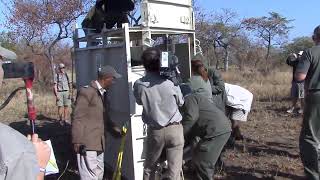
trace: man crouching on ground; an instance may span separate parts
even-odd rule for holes
[[[146,70],[146,75],[142,78],[136,81],[134,85],[134,93],[137,103],[143,106],[142,120],[148,125],[146,160],[144,166],[144,180],[154,179],[154,172],[160,156],[163,150],[165,150],[168,163],[168,171],[164,174],[162,179],[175,180],[180,180],[180,172],[182,168],[182,161],[184,141],[183,128],[180,122],[182,120],[182,116],[179,111],[179,106],[183,106],[183,96],[179,87],[175,86],[173,82],[160,75],[160,51],[154,48],[150,48],[143,52],[142,58],[143,64]]]

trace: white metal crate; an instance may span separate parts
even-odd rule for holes
[[[179,2],[177,2],[181,0],[164,0],[160,1],[144,1],[141,5],[142,25],[146,27],[157,28],[175,29],[186,30],[194,30],[194,18],[193,11],[190,0],[182,0]]]

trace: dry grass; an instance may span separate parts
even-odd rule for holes
[[[288,71],[281,72],[279,71],[270,72],[269,74],[259,73],[261,72],[245,71],[241,72],[237,71],[228,71],[230,72],[222,73],[222,75],[225,81],[232,84],[236,84],[246,88],[253,93],[256,101],[261,101],[259,100],[267,101],[271,102],[277,100],[282,99],[289,96],[292,73]]]
[[[15,121],[20,120],[26,117],[27,110],[26,97],[25,90],[20,90],[17,94],[4,109],[0,111],[1,122],[8,123]],[[55,103],[55,99],[53,95],[52,91],[39,91],[33,90],[34,96],[34,101],[38,115],[42,115],[53,118],[57,117],[57,113]],[[0,93],[1,103],[6,99],[13,90],[19,87],[23,87],[24,86],[24,82],[20,79],[15,79],[13,80],[6,80],[4,84],[1,89]]]
[[[225,81],[232,84],[236,84],[246,88],[254,94],[254,103],[247,123],[242,123],[241,128],[243,133],[247,139],[246,143],[237,142],[234,149],[228,149],[224,155],[224,160],[226,164],[225,170],[222,174],[221,179],[236,179],[240,176],[246,179],[255,179],[260,178],[265,179],[300,179],[303,175],[303,171],[301,161],[299,156],[298,139],[301,127],[301,116],[293,115],[287,115],[286,110],[290,104],[289,97],[292,75],[292,71],[274,71],[267,75],[259,72],[253,72],[247,71],[245,72],[232,71],[222,74]]]

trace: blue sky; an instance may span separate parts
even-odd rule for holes
[[[320,25],[320,14],[319,16],[320,8],[320,0],[303,0],[305,1],[297,0],[198,0],[201,7],[206,9],[208,12],[213,11],[218,11],[223,8],[230,9],[236,12],[239,16],[239,18],[258,17],[263,16],[267,16],[269,12],[273,11],[279,13],[283,16],[296,21],[291,22],[291,26],[294,26],[289,35],[290,39],[301,36],[311,36],[314,28],[318,25]]]
[[[294,26],[289,35],[290,39],[301,36],[311,36],[313,29],[318,25],[320,25],[320,16],[319,14],[320,0],[303,0],[305,1],[297,0],[197,0],[202,8],[205,8],[207,12],[214,11],[218,11],[224,8],[231,9],[239,14],[239,18],[267,16],[269,12],[273,11],[281,14],[289,19],[293,19],[296,20],[291,23],[291,26]],[[1,25],[4,19],[3,14],[4,9],[0,2],[0,32],[4,30]]]

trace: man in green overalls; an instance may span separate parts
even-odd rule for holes
[[[299,145],[300,147],[300,153],[305,172],[307,179],[319,180],[320,156],[319,152],[320,146],[320,83],[319,79],[320,75],[320,25],[314,29],[313,39],[315,43],[315,46],[311,48],[306,50],[302,55],[301,60],[298,64],[295,75],[295,80],[298,82],[305,80],[305,87],[306,91],[305,102],[304,115]]]
[[[182,107],[183,117],[182,124],[186,142],[186,145],[188,140],[192,140],[198,136],[200,140],[195,149],[192,156],[192,162],[195,168],[195,177],[192,178],[195,180],[212,180],[214,175],[214,171],[215,165],[219,157],[222,150],[230,136],[231,132],[231,127],[230,122],[223,112],[218,108],[205,96],[200,93],[186,93],[185,89],[189,89],[185,84],[181,89],[185,96],[185,102],[183,108]]]

